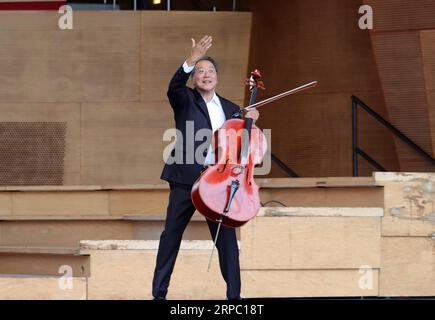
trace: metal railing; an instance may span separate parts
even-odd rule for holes
[[[171,0],[166,0],[166,9],[167,11],[171,11]],[[232,3],[232,11],[236,11],[237,4],[237,0],[233,0]],[[133,6],[135,12],[137,9],[137,0],[133,0]],[[113,0],[113,8],[115,11],[116,4],[116,0]],[[213,6],[213,11],[216,11],[216,6]],[[104,2],[105,4],[107,0],[104,0]]]
[[[167,11],[171,11],[171,0],[166,0],[166,9]],[[236,11],[237,4],[237,0],[233,0],[232,3],[232,11]],[[112,0],[113,11],[117,9],[116,2],[118,0]],[[133,0],[133,10],[136,11],[137,9],[137,0]],[[216,6],[214,6],[212,11],[216,11]],[[106,3],[107,5],[107,0],[103,0],[105,5]]]
[[[272,161],[276,164],[290,177],[299,177],[299,175],[298,175],[283,162],[275,155],[272,153],[271,152],[271,157]]]
[[[358,125],[357,121],[358,119],[357,115],[358,107],[360,107],[376,120],[389,130],[402,141],[408,145],[416,151],[422,156],[429,161],[435,166],[435,159],[428,153],[420,147],[413,141],[393,125],[385,119],[357,97],[353,95],[351,96],[352,102],[352,148],[353,170],[353,176],[358,176],[358,155],[362,156],[363,158],[376,168],[381,171],[387,171],[384,167],[375,160],[360,148],[358,146],[357,131]]]

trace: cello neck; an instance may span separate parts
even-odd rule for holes
[[[247,164],[249,156],[249,148],[250,144],[251,130],[253,123],[253,119],[249,118],[245,118],[245,127],[242,136],[241,148],[240,159],[242,165]],[[250,104],[251,105],[255,103],[256,102],[257,92],[258,90],[256,86],[254,86],[251,91]]]
[[[241,150],[240,155],[240,162],[243,166],[244,165],[248,163],[249,155],[250,138],[251,134],[251,130],[253,122],[253,119],[249,118],[245,118],[245,127],[242,134]]]
[[[252,89],[251,94],[249,105],[252,105],[256,103],[256,101],[258,89],[255,85]]]

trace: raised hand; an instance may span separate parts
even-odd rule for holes
[[[186,61],[189,66],[193,66],[199,59],[205,55],[208,50],[212,45],[212,37],[207,35],[206,35],[197,43],[196,44],[195,39],[192,38],[192,46],[191,53],[187,60]]]
[[[259,112],[258,110],[254,108],[255,109],[250,110],[246,113],[245,118],[250,118],[254,120],[254,123],[257,119],[258,121],[259,116]]]

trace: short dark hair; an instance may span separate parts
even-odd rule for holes
[[[201,61],[208,61],[213,64],[214,67],[216,71],[217,74],[218,72],[218,65],[217,63],[212,57],[208,56],[203,56],[197,61],[196,62],[193,70],[192,71],[190,76],[193,77],[193,76],[195,72],[195,68],[197,63]]]

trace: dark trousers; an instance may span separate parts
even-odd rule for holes
[[[165,224],[165,228],[161,235],[160,240],[154,275],[152,293],[155,298],[162,298],[166,297],[171,277],[178,253],[183,233],[195,210],[191,198],[191,187],[178,184],[170,184],[170,189],[169,204],[167,210],[167,216]],[[240,277],[239,254],[235,229],[221,225],[216,246],[218,251],[220,268],[223,277],[227,285],[227,290],[226,294],[228,299],[236,299],[240,298],[240,292],[241,282]],[[208,225],[213,240],[216,234],[218,224],[207,219]],[[207,265],[197,267],[207,268]],[[208,285],[204,282],[204,286]]]

